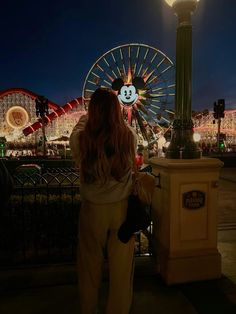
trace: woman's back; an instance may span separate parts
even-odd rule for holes
[[[77,133],[77,148],[71,145],[72,151],[78,149],[79,153],[77,159],[80,171],[81,179],[81,192],[82,196],[91,201],[93,199],[99,202],[111,202],[117,199],[118,201],[127,197],[130,192],[132,183],[132,170],[135,157],[135,143],[136,145],[135,135],[131,128],[127,126],[123,119],[119,102],[116,95],[113,92],[106,89],[98,89],[92,96],[88,110],[88,119],[84,128]]]
[[[96,313],[98,302],[98,292],[102,275],[102,266],[105,254],[107,256],[109,265],[109,293],[107,303],[106,313],[119,314],[129,314],[132,301],[133,262],[135,241],[133,236],[126,245],[118,239],[118,230],[125,220],[127,215],[128,198],[132,187],[132,170],[135,157],[135,144],[134,135],[123,119],[119,102],[116,95],[111,91],[100,88],[92,95],[88,110],[88,118],[84,117],[79,122],[73,131],[70,140],[71,150],[79,168],[81,180],[80,187],[80,193],[82,197],[82,204],[79,215],[78,254],[78,281],[80,301],[80,313]]]

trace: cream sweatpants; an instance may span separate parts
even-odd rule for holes
[[[104,259],[104,252],[107,251],[109,275],[109,290],[107,303],[106,314],[129,314],[132,301],[133,289],[134,253],[135,238],[133,236],[127,244],[123,244],[118,238],[117,233],[119,228],[126,218],[127,206],[127,199],[119,202],[106,204],[96,204],[88,202],[83,202],[79,219],[78,248],[78,283],[80,302],[80,306],[81,314],[95,314],[97,309],[98,297],[99,288],[102,276],[102,271]]]

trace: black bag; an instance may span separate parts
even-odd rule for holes
[[[122,224],[118,231],[118,237],[121,242],[126,243],[127,243],[133,234],[141,230],[145,230],[151,223],[150,206],[142,202],[138,196],[139,195],[131,194],[128,199],[128,204],[126,221]]]

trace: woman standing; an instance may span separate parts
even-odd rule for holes
[[[80,191],[82,199],[82,207],[80,212],[79,225],[78,254],[78,280],[81,309],[81,314],[92,314],[97,312],[98,293],[101,280],[104,254],[108,256],[109,278],[109,291],[106,314],[128,314],[131,306],[133,291],[134,251],[135,240],[133,236],[126,245],[118,239],[117,233],[120,226],[125,221],[127,209],[127,200],[132,188],[132,170],[134,165],[136,146],[136,139],[134,131],[124,122],[118,98],[111,90],[100,88],[93,93],[88,109],[88,115],[82,117],[73,130],[70,139],[70,144],[73,156],[80,172]]]

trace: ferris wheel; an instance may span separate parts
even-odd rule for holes
[[[86,77],[83,88],[83,101],[86,110],[92,94],[98,87],[111,88],[116,92],[121,106],[124,117],[136,130],[141,143],[141,138],[149,144],[156,140],[156,136],[154,131],[154,127],[164,131],[169,125],[174,116],[173,108],[175,92],[175,70],[172,61],[162,52],[158,49],[144,44],[133,43],[119,46],[108,51],[104,54],[93,64]]]

